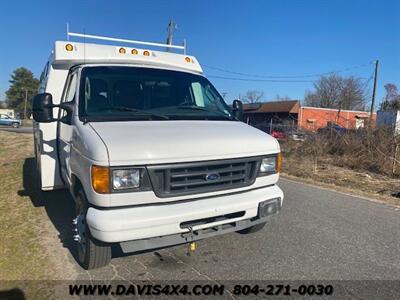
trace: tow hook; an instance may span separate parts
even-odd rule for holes
[[[190,252],[194,252],[196,250],[197,246],[196,242],[193,239],[193,228],[189,226],[187,228],[189,231],[190,237],[190,241],[188,245],[189,245],[188,247],[187,256],[190,256],[191,255]],[[187,237],[186,240],[188,241]]]
[[[194,241],[190,243],[190,249],[193,253],[196,249],[197,247],[196,241],[195,243]]]

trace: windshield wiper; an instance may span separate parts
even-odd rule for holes
[[[102,111],[109,110],[120,111],[137,112],[137,113],[151,116],[152,117],[156,117],[162,119],[169,119],[169,117],[164,115],[154,113],[134,108],[119,106],[115,106],[111,107],[106,107],[99,110]]]

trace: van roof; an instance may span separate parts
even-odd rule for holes
[[[179,54],[170,52],[164,52],[147,49],[143,49],[132,47],[75,42],[69,41],[56,41],[51,59],[51,64],[55,67],[68,69],[75,65],[91,63],[102,64],[109,64],[114,63],[121,64],[146,65],[160,67],[179,69],[202,74],[203,70],[195,57],[183,54]]]

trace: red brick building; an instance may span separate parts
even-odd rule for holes
[[[292,100],[288,101],[277,101],[260,103],[246,104],[243,105],[245,122],[251,125],[256,125],[262,123],[268,123],[272,120],[276,123],[282,123],[297,124],[297,119],[300,106],[300,101],[296,100]]]
[[[299,100],[291,100],[289,101],[277,101],[261,103],[247,104],[243,104],[244,112],[244,121],[253,126],[261,128],[263,124],[267,127],[271,125],[289,129],[296,127],[303,130],[310,131],[316,131],[320,128],[326,127],[328,122],[332,122],[348,129],[355,129],[364,127],[369,120],[369,112],[364,111],[344,110],[310,107],[302,107]],[[372,117],[374,125],[376,120],[376,113]]]
[[[369,120],[370,115],[369,112],[363,111],[343,110],[323,108],[307,107],[300,107],[298,114],[298,128],[309,131],[315,131],[321,128],[326,127],[328,122],[332,122],[337,124],[345,128],[350,129],[356,129],[364,127]],[[374,123],[376,119],[376,113],[374,113],[372,118]]]

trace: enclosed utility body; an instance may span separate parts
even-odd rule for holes
[[[261,229],[269,217],[279,212],[284,197],[278,183],[281,161],[279,144],[273,137],[241,122],[242,108],[240,101],[234,101],[232,110],[213,86],[202,74],[202,69],[196,58],[188,55],[130,47],[61,41],[56,43],[42,74],[39,93],[35,96],[33,105],[35,150],[41,187],[45,191],[63,188],[69,189],[75,204],[74,237],[77,243],[80,263],[85,268],[94,268],[107,264],[111,258],[111,243],[119,243],[124,252],[134,252],[186,243],[229,232],[249,233]],[[86,38],[111,39],[102,37],[86,36]],[[181,46],[161,45],[167,47],[184,48]],[[123,40],[125,42],[146,43]],[[147,43],[152,46],[161,44]]]

